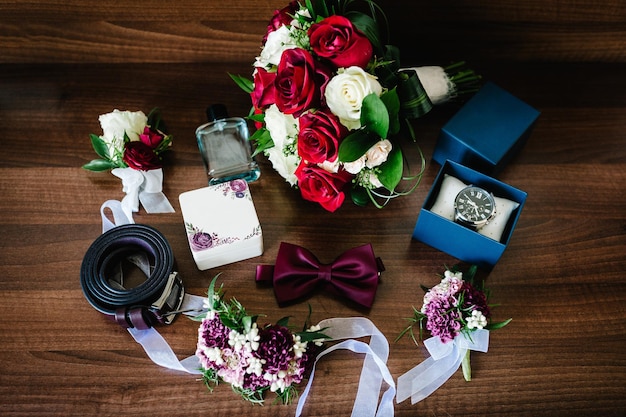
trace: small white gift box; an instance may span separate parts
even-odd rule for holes
[[[179,199],[191,253],[199,270],[204,270],[247,259],[261,255],[263,251],[263,242],[261,228],[247,182],[241,179],[236,179],[231,181],[218,184],[180,194]]]

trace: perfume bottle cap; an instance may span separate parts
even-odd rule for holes
[[[225,105],[217,103],[219,104],[214,104],[209,106],[206,110],[206,114],[208,122],[212,122],[218,120],[225,119],[229,117],[227,109]]]

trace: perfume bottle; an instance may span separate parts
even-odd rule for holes
[[[249,133],[246,121],[239,117],[229,117],[226,107],[220,103],[208,107],[206,111],[208,123],[198,127],[196,131],[197,142],[209,179],[209,186],[235,179],[243,179],[249,182],[257,180],[260,175],[260,170],[252,155],[250,143],[248,139]]]

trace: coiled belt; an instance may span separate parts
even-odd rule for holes
[[[174,320],[184,298],[184,286],[174,269],[174,257],[170,245],[162,234],[150,226],[138,224],[128,224],[115,227],[100,235],[87,250],[81,266],[81,286],[86,299],[96,310],[108,316],[122,326],[128,328],[147,329],[158,323],[169,324]],[[132,288],[125,288],[123,262],[132,262],[147,275],[145,281]]]

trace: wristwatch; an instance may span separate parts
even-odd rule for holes
[[[454,220],[458,223],[467,227],[473,230],[478,230],[487,224],[496,216],[496,205],[494,195],[482,188],[471,185],[462,189],[456,196],[454,204],[455,213]]]

